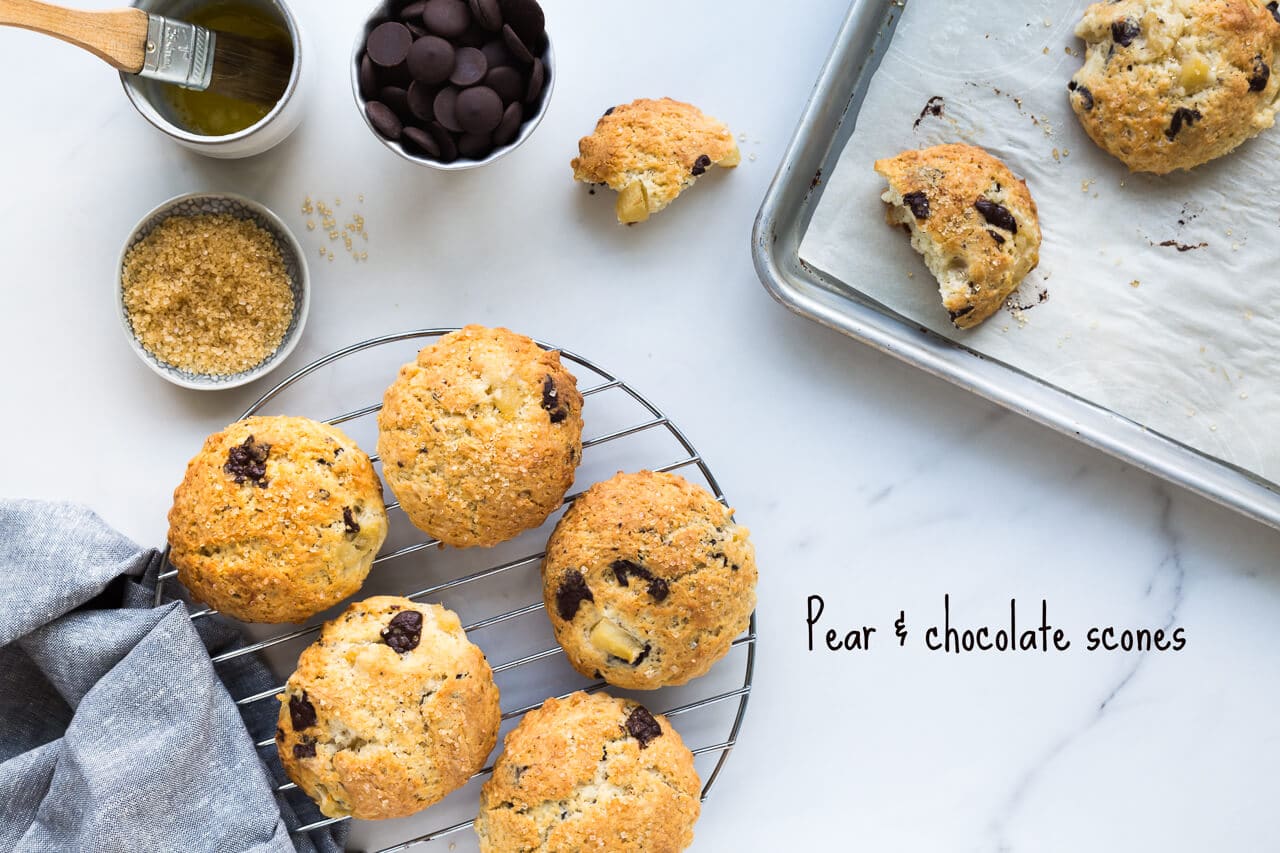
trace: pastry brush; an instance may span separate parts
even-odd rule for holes
[[[78,11],[31,0],[0,0],[0,25],[20,27],[49,35],[91,52],[120,71],[196,90],[209,90],[228,97],[268,105],[275,104],[292,70],[292,53],[287,43],[245,37],[159,16],[134,8],[106,11]]]

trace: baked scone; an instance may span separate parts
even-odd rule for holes
[[[1264,5],[1263,0],[1116,0],[1089,5],[1075,33],[1087,43],[1084,64],[1068,85],[1070,102],[1088,135],[1103,149],[1121,160],[1133,171],[1163,174],[1179,169],[1189,169],[1225,154],[1274,124],[1280,81],[1272,72],[1280,56],[1280,13],[1275,2]]]
[[[387,389],[379,418],[378,451],[382,459],[384,477],[412,523],[445,544],[456,547],[491,546],[543,523],[562,503],[581,457],[582,401],[574,376],[562,366],[558,352],[542,350],[533,340],[505,329],[472,325],[444,336],[419,352],[415,361],[403,366],[396,381]]]
[[[956,328],[970,329],[994,314],[1030,271],[1038,265],[1041,236],[1035,204],[1027,188],[1002,162],[979,147],[961,144],[948,144],[906,152],[874,163],[875,170],[887,179],[889,187],[882,197],[889,205],[886,218],[890,225],[900,225],[910,230],[912,246],[922,255],[928,268],[938,281],[943,304]]]
[[[740,164],[740,153],[732,134],[723,123],[705,114],[695,106],[668,98],[641,99],[609,109],[597,123],[594,132],[579,141],[579,156],[571,161],[575,179],[583,182],[606,185],[619,193],[616,204],[617,219],[622,223],[629,224],[643,221],[669,204],[713,165],[731,168]]]
[[[250,622],[300,622],[358,592],[388,531],[381,485],[368,456],[338,428],[302,417],[264,416],[240,421],[207,438],[200,452],[188,464],[183,482],[176,488],[169,516],[170,557],[180,579],[195,598],[228,615]]]
[[[280,757],[288,776],[315,801],[325,816],[378,819],[408,816],[435,803],[466,783],[481,768],[496,743],[500,722],[499,693],[484,653],[468,640],[455,613],[442,607],[393,596],[377,596],[352,604],[343,614],[326,624],[316,642],[304,650],[282,694],[276,741]]]
[[[600,694],[577,692],[562,700],[552,698],[530,713],[507,736],[491,777],[482,788],[480,809],[475,825],[482,853],[551,853],[555,851],[609,851],[613,853],[677,853],[692,844],[694,825],[700,813],[700,784],[690,751],[663,715],[653,715],[640,704]]]
[[[733,640],[747,628],[755,605],[756,565],[747,529],[732,522],[732,512],[704,490],[671,473],[643,472],[617,475],[588,489],[563,516],[548,542],[542,568],[544,603],[557,639],[571,664],[582,674],[623,688],[648,689],[681,684],[705,673],[728,652]]]

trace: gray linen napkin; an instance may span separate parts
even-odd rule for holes
[[[309,800],[295,809],[272,793],[273,781],[285,778],[273,749],[257,750],[253,744],[274,734],[274,702],[243,721],[231,697],[269,689],[274,680],[260,660],[246,655],[216,672],[208,654],[236,647],[242,640],[229,625],[208,618],[197,632],[182,601],[150,608],[162,560],[158,552],[137,547],[80,506],[0,499],[0,851],[293,851],[335,853],[344,847],[345,823],[303,835],[289,830],[321,818]]]

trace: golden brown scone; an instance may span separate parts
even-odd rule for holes
[[[386,480],[412,523],[447,545],[458,547],[491,546],[541,524],[561,505],[581,456],[582,400],[574,376],[561,365],[559,353],[545,351],[528,338],[505,329],[473,325],[445,336],[419,353],[415,362],[403,365],[395,382],[388,388],[380,414],[378,447]]]
[[[276,741],[281,760],[290,778],[317,803],[325,816],[378,819],[408,816],[429,806],[465,784],[483,765],[496,742],[500,721],[499,694],[484,653],[468,640],[456,615],[443,607],[392,596],[377,596],[353,604],[341,615],[325,625],[318,640],[304,651],[282,694]]]
[[[732,134],[726,126],[688,103],[663,98],[658,100],[642,99],[612,108],[598,121],[594,132],[579,141],[579,156],[571,161],[575,179],[583,182],[607,185],[619,193],[616,210],[619,221],[628,224],[643,221],[669,204],[711,166],[736,167],[740,161],[740,153]]]
[[[480,809],[475,825],[483,853],[569,853],[579,851],[608,851],[612,853],[677,853],[692,844],[694,825],[700,813],[700,785],[692,754],[664,716],[651,714],[640,704],[600,694],[577,692],[562,700],[550,698],[538,709],[529,712],[507,737],[491,778],[482,788]]]
[[[1027,188],[1002,162],[977,146],[948,144],[904,153],[875,162],[875,170],[888,180],[889,188],[881,197],[888,203],[887,220],[891,225],[901,225],[910,230],[912,246],[923,255],[926,265],[938,281],[943,304],[956,328],[972,328],[995,313],[1031,270],[1038,265],[1041,236],[1036,206]]]
[[[1275,1],[1266,5],[1260,0],[1120,0],[1088,6],[1075,33],[1086,42],[1085,62],[1069,85],[1070,101],[1086,132],[1099,146],[1125,163],[1131,170],[1161,174],[1194,167],[1226,154],[1274,123],[1280,82],[1272,72],[1280,55],[1280,12]]]
[[[301,417],[269,416],[244,419],[209,437],[188,466],[169,513],[170,559],[192,596],[224,613],[247,622],[300,622],[358,592],[388,531],[380,482],[367,455],[338,428]]]
[[[732,522],[732,512],[704,490],[673,474],[644,471],[633,474],[622,473],[585,491],[564,515],[549,540],[542,568],[544,602],[557,639],[571,664],[581,673],[629,689],[648,689],[681,684],[705,673],[728,652],[733,640],[747,628],[755,605],[756,565],[747,529]]]

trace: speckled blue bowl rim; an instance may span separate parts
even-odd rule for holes
[[[260,203],[238,194],[217,192],[194,192],[173,197],[163,202],[144,215],[131,232],[119,256],[115,287],[118,312],[126,336],[134,352],[157,374],[179,386],[200,390],[218,390],[239,387],[266,375],[285,360],[301,338],[310,305],[309,273],[302,248],[290,230],[276,214]],[[123,301],[123,268],[126,254],[162,222],[172,216],[193,216],[202,214],[225,214],[253,222],[271,234],[282,256],[294,300],[293,316],[279,347],[261,363],[245,371],[226,375],[199,374],[185,371],[160,359],[145,348],[137,338]]]

